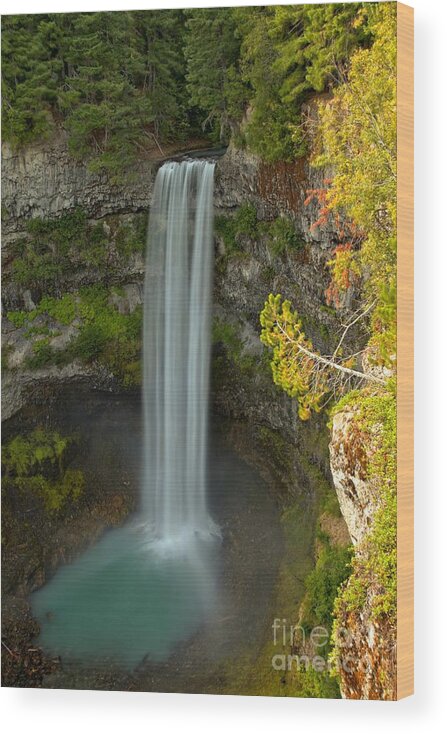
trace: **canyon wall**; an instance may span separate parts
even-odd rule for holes
[[[45,218],[58,217],[81,207],[90,219],[98,219],[110,214],[141,211],[148,208],[153,184],[155,164],[148,160],[142,161],[132,169],[121,183],[114,183],[105,172],[91,172],[83,162],[75,160],[69,153],[65,134],[61,131],[47,142],[37,143],[15,152],[7,142],[2,145],[2,184],[3,236],[8,244],[14,234],[24,230],[29,219],[39,217]]]
[[[241,451],[250,459],[256,444],[258,468],[273,477],[285,499],[295,492],[312,504],[317,491],[315,473],[326,482],[334,480],[342,512],[354,545],[368,529],[375,512],[374,496],[368,481],[354,474],[346,462],[345,441],[350,431],[350,417],[346,414],[334,422],[330,457],[328,451],[329,433],[321,416],[304,423],[297,418],[297,404],[273,384],[267,356],[259,339],[259,315],[270,292],[289,298],[302,317],[305,328],[317,348],[329,351],[337,337],[341,315],[326,305],[324,291],[328,284],[327,264],[338,237],[330,222],[316,228],[311,225],[318,219],[318,203],[308,193],[323,186],[324,172],[312,169],[305,158],[289,164],[268,165],[247,152],[232,147],[217,161],[215,183],[216,216],[230,219],[246,204],[254,206],[260,223],[268,223],[285,216],[292,221],[301,246],[275,254],[266,235],[238,237],[238,252],[230,252],[223,237],[217,234],[214,297],[214,406],[219,415],[231,419],[232,431]],[[16,154],[5,145],[3,156],[3,312],[34,309],[43,293],[21,285],[14,276],[14,245],[29,237],[29,222],[36,218],[59,218],[81,209],[92,226],[100,225],[107,242],[104,264],[82,264],[64,275],[56,295],[76,291],[80,286],[99,283],[110,287],[110,301],[122,313],[132,312],[142,301],[144,273],[144,250],[128,253],[119,251],[117,234],[122,224],[137,231],[141,217],[145,217],[150,202],[153,183],[159,162],[143,161],[120,183],[113,183],[105,173],[93,173],[70,157],[62,134],[50,143],[33,146]],[[59,384],[83,380],[105,389],[119,389],[113,376],[106,368],[75,361],[67,365],[29,369],[25,364],[39,335],[32,335],[3,316],[3,343],[8,367],[3,378],[3,419],[15,414],[28,400],[43,399]],[[392,669],[393,639],[368,618],[351,621],[358,656],[365,661],[367,675],[341,676],[342,695],[355,698],[384,693],[390,677],[381,685],[381,670]],[[51,339],[51,347],[63,348],[77,331],[76,321],[70,324],[54,323],[58,334]],[[352,345],[362,345],[363,334],[352,331]],[[353,294],[349,292],[342,307],[348,314]],[[258,462],[263,452],[266,457],[264,466]]]

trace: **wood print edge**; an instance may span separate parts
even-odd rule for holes
[[[397,527],[397,700],[412,695],[414,691],[414,529],[413,469],[414,455],[413,375],[414,343],[413,309],[414,297],[414,254],[413,213],[414,201],[413,188],[414,174],[413,170],[414,64],[413,48],[414,44],[414,13],[413,8],[397,2],[397,159],[398,163],[397,204],[397,352],[398,359],[397,390],[397,496],[398,500]]]

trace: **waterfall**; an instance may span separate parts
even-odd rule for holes
[[[182,640],[187,640],[222,607],[218,586],[219,545],[211,541],[219,533],[207,511],[207,456],[213,242],[213,186],[214,164],[204,161],[164,164],[157,173],[149,222],[143,329],[143,406],[144,414],[142,498],[140,512],[127,523],[106,533],[73,564],[64,565],[50,582],[33,594],[33,612],[41,625],[40,641],[44,648],[74,659],[116,662],[132,669],[147,654],[153,662],[165,660]]]
[[[143,352],[144,458],[142,501],[142,514],[156,539],[169,545],[198,535],[205,536],[216,531],[207,511],[206,487],[210,345],[213,248],[213,190],[214,164],[206,161],[167,162],[159,170],[155,182],[149,225],[144,300]]]

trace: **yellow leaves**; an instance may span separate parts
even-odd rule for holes
[[[352,22],[353,29],[354,28],[358,28],[362,26],[364,24],[367,17],[367,12],[366,8],[361,8]]]
[[[261,313],[260,319],[262,327],[261,336],[261,341],[273,351],[271,364],[273,380],[280,387],[290,396],[297,399],[299,407],[299,417],[303,420],[307,420],[310,416],[312,410],[319,411],[321,401],[327,392],[327,378],[323,372],[319,373],[315,372],[316,362],[313,356],[313,346],[310,340],[306,339],[298,313],[292,309],[291,303],[287,300],[282,301],[282,296],[270,294]]]
[[[357,226],[362,235],[353,248],[342,237],[329,264],[333,281],[325,296],[338,306],[339,294],[361,279],[365,297],[382,302],[383,286],[387,288],[394,282],[396,271],[396,181],[397,177],[396,78],[396,6],[390,2],[372,6],[366,13],[374,39],[371,47],[358,50],[351,56],[349,69],[345,81],[335,88],[332,100],[321,102],[319,108],[318,153],[314,158],[314,165],[328,166],[335,172],[325,202],[335,217],[339,211]],[[390,365],[390,357],[395,351],[395,304],[388,304],[386,324],[381,318],[371,320],[375,350],[384,364]],[[360,22],[360,14],[354,22]]]
[[[395,301],[393,290],[396,268],[396,7],[393,3],[383,3],[360,11],[353,24],[361,25],[366,17],[374,39],[371,47],[358,50],[351,56],[347,78],[335,89],[331,100],[320,103],[317,138],[319,149],[314,158],[314,165],[326,166],[334,172],[324,200],[324,218],[330,214],[339,224],[339,243],[329,264],[332,274],[332,283],[326,294],[328,300],[337,301],[341,292],[362,282],[365,298],[378,305],[373,314],[369,308],[373,333],[370,346],[374,358],[392,369],[395,364]],[[261,316],[261,341],[272,350],[272,371],[274,382],[298,401],[299,418],[306,421],[313,411],[320,411],[329,398],[339,398],[357,380],[368,379],[355,369],[357,359],[343,355],[341,347],[326,357],[318,353],[304,333],[301,321],[289,302],[278,295],[270,294]]]
[[[332,276],[338,288],[343,291],[347,289],[350,285],[354,285],[356,281],[361,275],[361,269],[358,261],[357,254],[349,244],[338,246],[334,251],[334,258],[326,264],[332,269]]]
[[[300,404],[298,411],[299,418],[304,421],[308,420],[311,416],[311,412],[309,408],[305,406],[301,405]]]
[[[353,54],[347,79],[345,83],[336,88],[331,104],[320,103],[320,129],[323,151],[315,160],[316,165],[331,165],[336,171],[330,192],[329,205],[333,208],[343,208],[359,227],[367,232],[389,228],[395,222],[396,170],[396,68],[395,9],[386,4],[377,8],[377,19],[373,26],[374,42],[371,48],[360,50]],[[382,217],[375,216],[379,210]]]

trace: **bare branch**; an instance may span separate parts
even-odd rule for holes
[[[376,303],[376,301],[374,301],[365,309],[345,326],[341,337],[332,355],[332,361],[334,361],[341,346],[345,338],[347,333],[351,327],[370,312]]]
[[[371,374],[367,374],[347,367],[336,362],[331,358],[325,357],[306,348],[297,340],[292,339],[287,333],[278,321],[276,323],[282,334],[285,336],[286,340],[302,353],[318,364],[324,365],[341,373],[363,380],[383,385],[386,384],[384,380]]]

